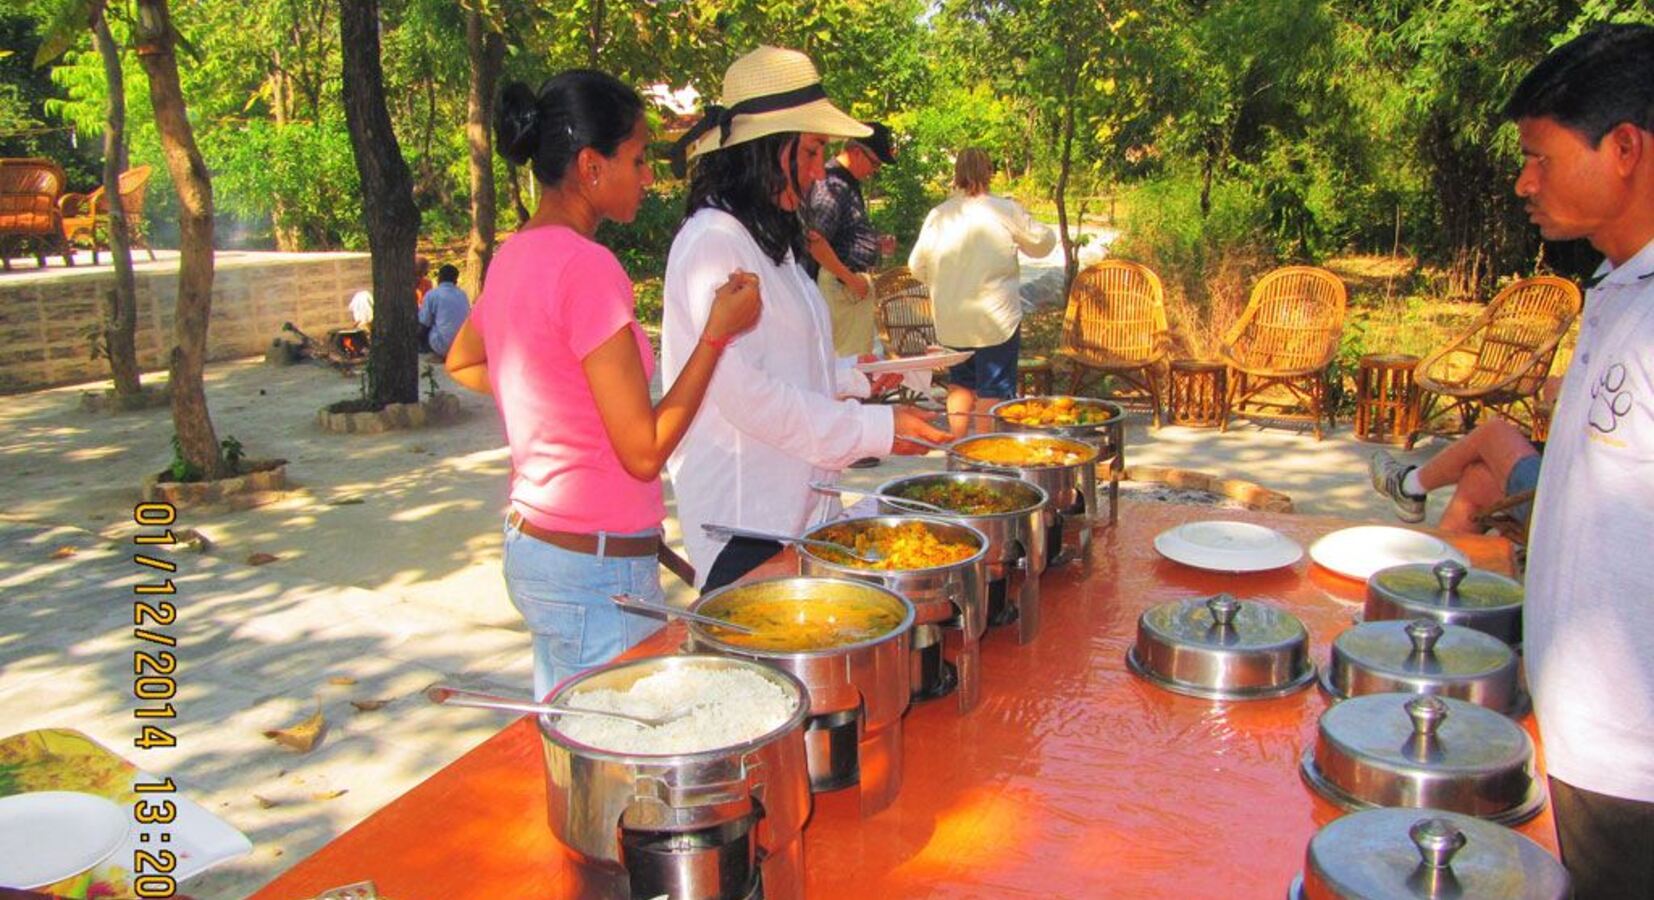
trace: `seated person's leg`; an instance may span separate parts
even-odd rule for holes
[[[1503,483],[1497,479],[1488,466],[1478,462],[1465,468],[1456,486],[1452,497],[1442,515],[1439,526],[1443,531],[1458,533],[1478,533],[1474,520],[1483,512],[1505,496]]]

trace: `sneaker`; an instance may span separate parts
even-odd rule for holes
[[[1401,485],[1408,472],[1416,467],[1396,460],[1388,451],[1379,450],[1372,455],[1369,462],[1369,472],[1374,490],[1390,498],[1394,506],[1397,517],[1404,522],[1419,523],[1425,519],[1426,509],[1426,499],[1405,493]]]

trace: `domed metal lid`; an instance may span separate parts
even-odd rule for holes
[[[1240,602],[1227,593],[1159,605],[1143,612],[1139,619],[1137,642],[1127,655],[1128,665],[1137,673],[1174,692],[1214,698],[1243,699],[1278,696],[1306,686],[1316,674],[1307,654],[1308,634],[1301,622],[1290,613],[1268,604],[1254,601]]]
[[[1324,826],[1308,843],[1301,897],[1398,898],[1483,897],[1564,899],[1572,894],[1569,876],[1558,860],[1534,841],[1506,827],[1446,811],[1385,808],[1348,814]]]
[[[1444,560],[1434,564],[1410,564],[1386,568],[1374,573],[1368,581],[1369,595],[1377,595],[1406,608],[1453,608],[1484,611],[1508,610],[1522,606],[1524,593],[1522,585],[1510,578],[1488,571],[1468,568],[1453,560]]]
[[[1517,659],[1507,644],[1485,633],[1469,628],[1421,618],[1409,621],[1395,620],[1367,622],[1347,630],[1333,641],[1330,664],[1323,676],[1323,684],[1332,695],[1341,697],[1385,691],[1399,691],[1440,694],[1465,699],[1510,715],[1523,699],[1517,688]]]
[[[1532,775],[1533,744],[1521,727],[1500,714],[1468,702],[1439,696],[1381,693],[1352,698],[1333,705],[1320,717],[1318,743],[1303,760],[1303,774],[1312,786],[1333,801],[1352,809],[1367,806],[1409,806],[1451,810],[1507,823],[1523,821],[1543,806],[1543,795]]]

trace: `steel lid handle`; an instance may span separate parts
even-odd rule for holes
[[[1466,844],[1466,836],[1448,820],[1443,818],[1429,818],[1420,820],[1410,827],[1408,834],[1417,849],[1424,864],[1432,869],[1440,870],[1449,868],[1452,859]]]
[[[1442,723],[1448,715],[1448,707],[1439,697],[1424,695],[1408,700],[1405,706],[1414,728],[1414,738],[1422,740],[1429,740],[1434,738]]]
[[[1241,603],[1228,593],[1219,593],[1206,601],[1206,606],[1218,627],[1226,629],[1233,628],[1233,623],[1240,607]]]
[[[1413,646],[1413,655],[1421,657],[1433,656],[1435,647],[1444,634],[1444,630],[1440,624],[1433,620],[1420,617],[1405,625],[1405,631]]]
[[[1457,596],[1459,586],[1467,576],[1469,572],[1468,568],[1455,560],[1447,559],[1435,564],[1432,569],[1442,593],[1450,597]]]

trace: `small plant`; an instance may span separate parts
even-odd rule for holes
[[[168,471],[173,481],[183,483],[198,481],[203,477],[200,469],[185,458],[179,437],[175,432],[172,438],[173,457]]]
[[[243,445],[235,436],[228,436],[220,442],[223,460],[228,471],[232,474],[239,472],[241,464],[245,457]]]
[[[434,364],[426,363],[423,368],[421,376],[426,386],[426,396],[428,400],[433,399],[439,394],[443,392],[443,388],[436,376]]]

